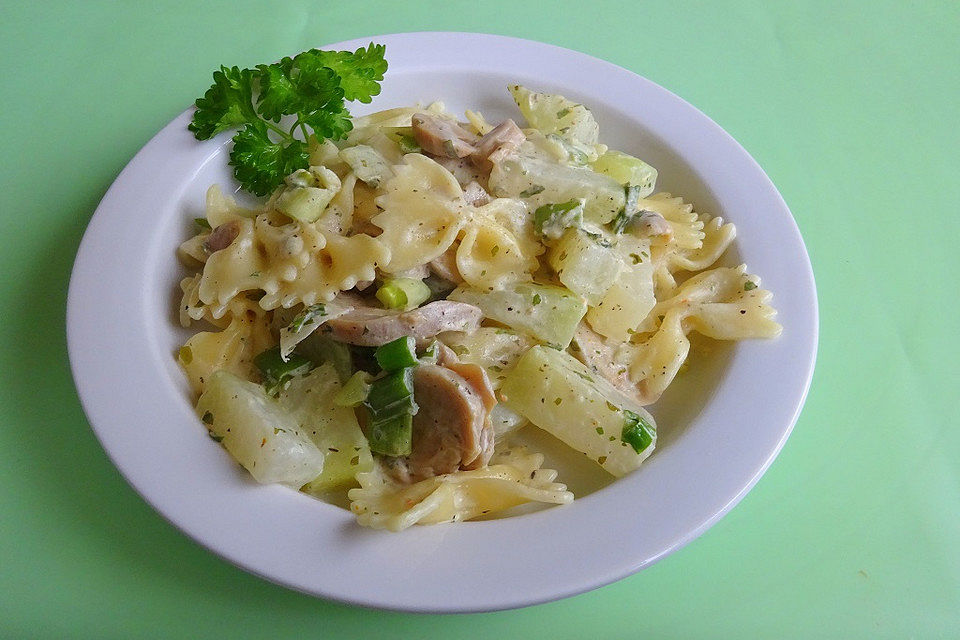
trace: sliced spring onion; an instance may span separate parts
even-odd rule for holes
[[[371,451],[384,455],[393,456],[402,456],[409,455],[412,451],[412,416],[408,413],[399,414],[383,417],[374,417],[368,424],[368,440]]]
[[[281,391],[294,376],[303,375],[309,372],[314,364],[307,358],[298,354],[291,354],[286,361],[281,357],[279,347],[274,347],[261,353],[254,358],[254,363],[261,372],[264,379],[264,386],[268,394],[275,395]]]
[[[394,456],[409,455],[412,447],[412,416],[419,411],[413,396],[413,387],[412,366],[391,373],[372,382],[366,400],[362,403],[370,412],[367,434],[371,450],[380,454]]]
[[[338,406],[345,407],[355,407],[360,405],[367,399],[371,386],[372,375],[363,371],[357,371],[341,388],[333,398],[333,403]]]
[[[431,297],[431,289],[421,280],[410,278],[392,278],[385,281],[376,293],[376,297],[386,308],[407,310],[415,308]]]
[[[639,185],[627,185],[625,188],[625,202],[624,206],[611,223],[613,232],[619,234],[623,232],[628,224],[632,222],[639,212],[638,200],[639,200],[641,188]]]
[[[411,408],[417,406],[413,402],[413,389],[412,368],[405,368],[390,373],[373,381],[366,399],[363,404],[374,413],[383,413],[396,406],[403,406],[408,403]]]
[[[377,362],[383,370],[389,372],[413,366],[418,363],[415,350],[415,340],[409,336],[404,336],[378,347],[375,353],[375,358]]]
[[[562,235],[565,229],[572,227],[581,227],[583,219],[584,199],[575,199],[567,202],[543,205],[537,208],[534,214],[534,226],[537,233],[551,239],[557,239]]]
[[[645,418],[634,412],[623,408],[625,418],[625,422],[621,436],[621,440],[633,448],[636,453],[640,453],[646,449],[653,441],[653,437],[651,434],[653,428]]]

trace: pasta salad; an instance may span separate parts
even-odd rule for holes
[[[191,273],[181,281],[180,319],[184,326],[204,326],[179,349],[178,359],[195,394],[197,413],[211,435],[260,483],[282,483],[333,502],[344,495],[360,525],[389,529],[485,517],[524,503],[566,504],[574,499],[556,470],[544,468],[544,455],[518,444],[516,435],[530,429],[546,431],[617,478],[633,471],[656,449],[657,426],[649,410],[681,370],[690,350],[690,331],[723,341],[778,336],[770,294],[745,267],[715,266],[736,235],[733,224],[693,209],[683,198],[655,190],[658,171],[640,159],[601,144],[597,121],[585,105],[517,85],[508,88],[523,121],[490,122],[471,110],[461,120],[438,103],[390,109],[353,119],[339,140],[310,134],[302,142],[307,166],[286,173],[261,206],[247,209],[214,184],[207,193],[206,214],[177,253]]]

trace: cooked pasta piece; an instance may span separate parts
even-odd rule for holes
[[[687,332],[694,330],[713,339],[730,340],[777,337],[783,329],[774,319],[776,312],[768,303],[773,296],[770,292],[759,288],[759,277],[746,273],[745,264],[735,268],[718,268],[693,276],[682,285],[674,296],[657,304],[641,326],[640,331],[654,331],[650,337],[636,346],[630,346],[630,377],[636,384],[645,404],[654,403],[673,380],[687,356],[690,348]]]
[[[436,476],[410,485],[402,484],[392,479],[378,467],[367,473],[358,474],[359,488],[350,490],[351,510],[355,513],[360,524],[374,528],[400,531],[413,525],[463,521],[498,512],[528,502],[563,504],[571,502],[574,497],[563,484],[555,482],[557,471],[542,468],[543,456],[538,453],[527,453],[520,449],[497,452],[486,468]]]
[[[463,192],[453,175],[435,161],[421,154],[408,154],[404,159],[404,163],[396,168],[396,175],[384,184],[384,194],[377,199],[377,203],[384,211],[371,218],[372,222],[384,231],[377,238],[390,252],[390,261],[380,267],[391,273],[402,272],[426,263],[440,256],[452,245],[465,221]]]

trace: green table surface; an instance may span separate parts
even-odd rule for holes
[[[960,637],[960,413],[958,245],[960,238],[960,6],[955,2],[553,2],[515,1],[394,3],[384,2],[3,2],[0,23],[0,238],[0,286],[5,307],[0,324],[0,638],[244,638],[249,637],[690,638]],[[353,608],[295,593],[247,574],[196,545],[155,513],[119,476],[89,429],[71,381],[65,345],[65,300],[70,270],[82,233],[105,190],[136,151],[208,86],[211,70],[221,63],[251,65],[335,41],[376,34],[420,30],[482,31],[524,37],[577,49],[640,73],[692,102],[733,135],[764,167],[793,211],[810,253],[818,283],[821,329],[818,365],[805,409],[780,456],[744,501],[699,540],[643,572],[587,594],[523,610],[464,616],[423,616]]]

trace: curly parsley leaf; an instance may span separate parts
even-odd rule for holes
[[[283,115],[290,115],[311,113],[319,110],[333,112],[344,111],[343,97],[344,93],[340,85],[340,78],[335,71],[323,65],[317,57],[306,52],[293,58],[286,58],[275,64],[258,66],[260,81],[259,111],[265,118],[278,122]]]
[[[234,145],[230,155],[230,163],[234,168],[235,177],[246,189],[259,196],[267,195],[279,185],[287,175],[298,169],[306,168],[309,164],[309,156],[306,143],[296,139],[292,139],[277,143],[270,140],[267,127],[261,123],[249,123],[234,136]]]
[[[368,102],[380,92],[380,83],[387,68],[384,45],[371,44],[354,52],[310,50],[273,64],[258,65],[255,69],[221,68],[213,74],[214,83],[196,103],[197,109],[188,127],[199,140],[207,139],[224,130],[241,128],[233,138],[234,146],[230,156],[236,178],[244,188],[258,195],[266,195],[279,186],[288,174],[309,165],[307,145],[311,135],[318,139],[342,139],[352,128],[349,112],[344,104],[344,100]]]
[[[385,46],[371,43],[366,49],[361,47],[354,52],[340,51],[326,51],[312,50],[308,53],[316,54],[324,65],[334,70],[341,78],[340,84],[347,100],[368,103],[381,91],[380,83],[383,79],[388,66],[384,58]]]
[[[199,140],[205,140],[222,131],[248,123],[255,122],[260,118],[252,104],[252,86],[253,72],[248,69],[222,67],[213,73],[214,84],[207,90],[204,96],[195,101],[196,111],[188,128]]]

